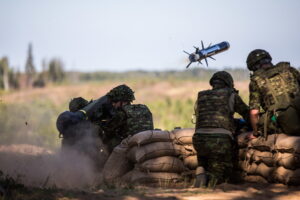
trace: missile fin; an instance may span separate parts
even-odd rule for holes
[[[187,68],[193,63],[191,62],[185,67]]]

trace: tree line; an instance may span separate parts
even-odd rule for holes
[[[10,66],[9,62],[9,58],[5,56],[0,59],[0,88],[7,91],[11,89],[16,89],[32,87],[44,87],[50,82],[62,82],[65,78],[66,74],[65,74],[63,62],[60,59],[56,58],[51,59],[48,63],[44,60],[42,63],[42,70],[38,73],[34,64],[34,60],[33,53],[32,44],[28,45],[27,57],[25,65],[25,69],[24,72],[20,72],[20,70],[17,70]]]
[[[27,57],[24,68],[24,71],[17,70],[10,66],[8,57],[4,57],[0,58],[0,90],[6,90],[33,87],[44,87],[49,83],[61,83],[67,80],[71,82],[77,82],[111,80],[121,80],[123,81],[135,79],[160,80],[193,80],[208,81],[214,73],[219,70],[210,68],[196,67],[186,70],[184,67],[178,70],[158,71],[146,71],[140,70],[121,72],[107,72],[103,71],[91,72],[66,72],[64,69],[64,65],[61,59],[55,58],[52,59],[47,62],[43,59],[41,66],[41,71],[38,72],[35,68],[32,44],[28,44]],[[223,69],[231,73],[235,81],[249,80],[249,71],[245,68],[232,68],[224,67]]]

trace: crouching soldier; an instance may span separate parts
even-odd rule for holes
[[[236,112],[248,120],[249,109],[238,94],[238,91],[234,89],[233,77],[228,73],[224,71],[220,71],[215,73],[210,80],[211,90],[199,91],[195,107],[196,123],[195,133],[193,137],[193,143],[194,147],[197,152],[198,166],[196,170],[196,178],[195,187],[207,187],[214,188],[219,183],[227,181],[231,174],[233,166],[233,135],[235,128],[233,115]]]
[[[147,106],[143,104],[132,104],[132,101],[135,100],[134,93],[131,88],[126,85],[119,85],[108,92],[106,95],[110,100],[115,110],[115,113],[110,120],[108,120],[101,126],[104,132],[104,143],[108,145],[108,150],[111,152],[115,146],[121,143],[122,140],[127,137],[143,131],[149,130],[153,130],[153,121],[152,114]]]

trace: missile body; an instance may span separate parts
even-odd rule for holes
[[[201,63],[201,60],[204,59],[205,59],[207,65],[207,62],[206,58],[210,58],[215,60],[212,56],[227,50],[230,46],[228,42],[225,41],[208,47],[206,48],[204,48],[203,42],[202,45],[202,49],[200,50],[199,48],[195,47],[197,52],[189,54],[189,59],[190,63],[187,67],[193,62],[197,62],[197,61]]]

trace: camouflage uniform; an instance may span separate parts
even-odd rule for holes
[[[149,130],[153,130],[153,123],[152,114],[146,105],[140,104],[128,104],[119,109],[118,110],[111,120],[107,121],[103,127],[104,133],[105,143],[108,144],[110,150],[111,150],[122,141],[122,140],[130,135],[133,135],[142,131]]]
[[[285,62],[281,62],[273,66],[272,64],[268,67],[255,70],[251,77],[249,87],[250,96],[249,97],[249,106],[251,110],[258,110],[263,109],[263,113],[261,113],[258,124],[258,134],[265,134],[281,133],[282,131],[279,125],[276,121],[277,110],[285,110],[290,106],[293,99],[299,92],[300,74],[295,68],[291,67],[289,63]]]
[[[209,83],[213,86],[213,90],[199,91],[195,110],[196,118],[196,131],[193,137],[193,144],[197,152],[198,162],[199,166],[203,166],[209,176],[210,182],[214,186],[218,180],[218,182],[223,182],[230,176],[233,165],[233,133],[235,129],[233,115],[236,111],[246,119],[248,119],[249,110],[246,104],[242,100],[235,89],[233,87],[233,78],[226,72],[222,71],[214,74]]]
[[[130,135],[133,135],[139,132],[147,130],[153,130],[153,123],[152,114],[147,106],[142,104],[131,104],[129,103],[134,100],[133,91],[129,87],[122,85],[117,87],[110,91],[107,95],[111,100],[117,102],[117,101],[130,102],[127,104],[118,109],[111,119],[103,122],[101,126],[104,131],[104,141],[109,147],[110,151],[124,139]]]

